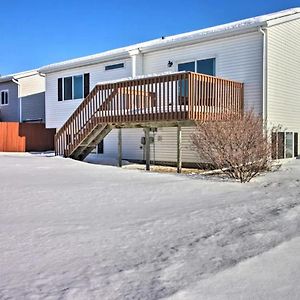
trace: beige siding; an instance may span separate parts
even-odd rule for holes
[[[130,60],[121,60],[126,63],[124,68],[106,71],[104,66],[111,63],[103,63],[90,66],[81,67],[53,73],[47,74],[46,79],[46,124],[47,128],[60,128],[78,106],[82,101],[83,99],[63,101],[58,101],[57,92],[57,79],[61,77],[71,76],[78,75],[86,73],[90,73],[90,89],[92,89],[98,82],[116,79],[131,76],[131,65]],[[110,62],[113,63],[118,63],[116,62]]]
[[[24,97],[28,96],[45,92],[45,77],[44,77],[39,74],[34,74],[36,75],[26,76],[28,77],[19,78],[18,81],[20,85],[19,92],[19,97]]]
[[[282,125],[282,127],[288,131],[295,131],[300,133],[300,21],[299,19],[268,28],[268,73],[267,71],[268,76],[267,117],[270,125]]]

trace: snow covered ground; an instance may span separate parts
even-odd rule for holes
[[[0,299],[158,299],[162,298],[181,299],[299,299],[300,273],[299,249],[300,215],[300,160],[289,161],[278,171],[256,179],[247,185],[199,176],[147,173],[136,170],[126,170],[113,167],[90,164],[50,156],[32,155],[1,154],[0,162]]]

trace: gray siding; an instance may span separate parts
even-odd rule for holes
[[[9,101],[8,105],[0,106],[0,121],[7,122],[18,122],[19,120],[19,110],[18,89],[18,85],[11,81],[6,82],[0,83],[0,91],[3,90],[8,90],[9,92]]]
[[[44,92],[42,93],[34,94],[26,97],[22,97],[22,121],[42,119],[43,122],[45,122],[45,94]]]

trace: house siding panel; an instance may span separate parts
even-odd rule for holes
[[[300,132],[300,21],[299,19],[276,25],[267,29],[268,43],[268,72],[267,70],[268,77],[267,116],[270,126],[282,125],[283,130]]]
[[[42,93],[39,93],[24,97],[22,97],[22,121],[31,120],[37,120],[39,119],[43,122],[45,122],[45,92],[40,92]]]
[[[155,52],[144,55],[144,74],[165,72],[177,70],[178,63],[207,58],[216,57],[216,76],[238,81],[245,83],[245,108],[249,109],[253,108],[257,113],[262,114],[262,38],[262,34],[258,32],[254,32],[228,38],[210,41],[188,46],[174,48]],[[166,161],[175,162],[177,157],[176,147],[177,139],[177,128],[160,128],[156,134],[155,145],[155,159],[158,161]],[[192,149],[190,137],[194,129],[190,127],[182,127],[182,160],[185,162],[191,162],[195,163],[199,162],[198,156]],[[168,69],[167,65],[169,60],[173,62],[173,67]],[[151,153],[153,157],[153,149]]]
[[[9,92],[9,104],[7,105],[1,106],[0,104],[0,121],[5,122],[18,122],[19,120],[19,108],[18,89],[18,85],[15,83],[11,81],[7,82],[0,83],[0,91],[3,90],[8,90]]]
[[[90,73],[90,90],[92,90],[97,83],[103,81],[113,80],[117,79],[131,76],[131,64],[130,59],[121,61],[125,63],[125,67],[123,68],[113,70],[105,71],[105,65],[109,64],[111,63],[102,63],[94,65],[77,68],[70,69],[58,72],[47,74],[46,79],[46,128],[60,128],[74,111],[83,100],[84,99],[62,101],[58,101],[57,90],[57,80],[62,77],[78,75],[86,73]]]

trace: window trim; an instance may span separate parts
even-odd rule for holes
[[[7,89],[3,90],[1,90],[0,93],[0,106],[5,106],[9,105],[9,90]],[[3,104],[2,103],[2,92],[7,92],[7,103]]]

